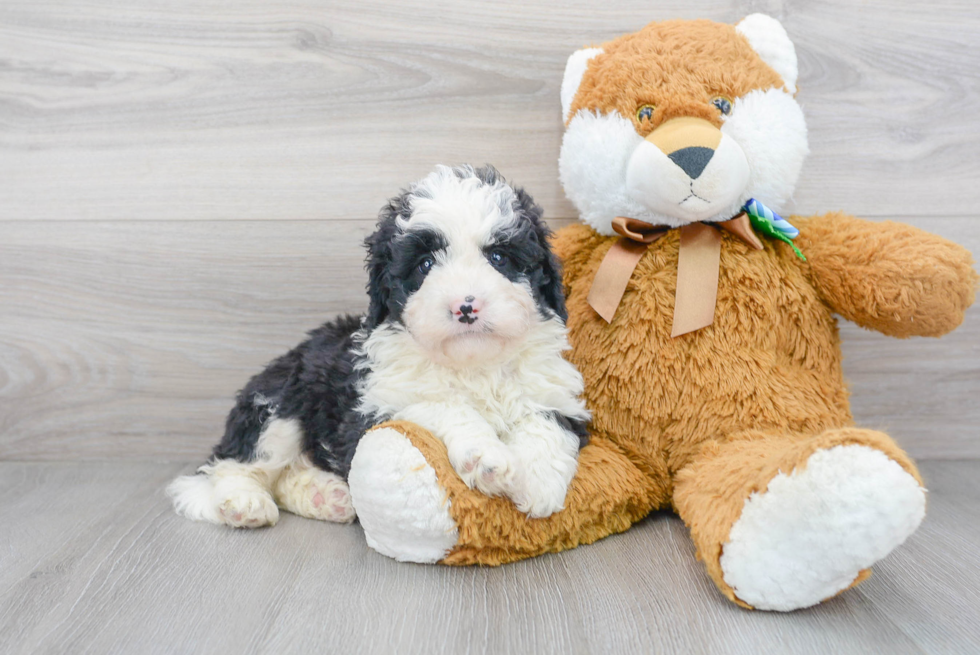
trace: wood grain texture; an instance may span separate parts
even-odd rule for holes
[[[492,161],[534,193],[557,227],[575,216],[557,184],[556,159],[561,136],[557,91],[564,60],[574,47],[611,38],[655,19],[701,16],[729,22],[758,9],[780,16],[799,48],[802,102],[809,117],[813,151],[796,196],[801,213],[840,207],[872,218],[898,217],[959,241],[980,254],[978,120],[974,113],[980,81],[980,9],[967,0],[936,5],[875,1],[767,2],[669,0],[655,5],[567,2],[558,12],[546,3],[325,2],[150,2],[12,0],[0,6],[0,413],[0,459],[200,458],[216,439],[234,391],[261,366],[331,315],[364,309],[361,241],[384,199],[439,161]],[[914,456],[980,456],[980,314],[972,310],[964,328],[943,340],[896,342],[845,324],[845,370],[854,387],[853,406],[859,423],[889,430]]]
[[[980,609],[980,560],[974,545],[979,538],[980,462],[926,462],[922,469],[931,488],[929,513],[922,527],[907,543],[876,567],[874,576],[862,586],[817,607],[788,614],[741,611],[719,595],[697,561],[685,527],[676,517],[655,514],[625,533],[588,546],[499,568],[450,568],[397,563],[368,550],[359,525],[339,526],[286,515],[274,529],[239,531],[186,521],[174,516],[160,488],[181,466],[138,463],[49,464],[0,462],[0,517],[10,529],[0,532],[0,651],[7,653],[406,653],[852,653],[968,653],[980,650],[980,631],[974,618]]]
[[[365,309],[362,239],[371,229],[372,221],[11,222],[0,223],[5,238],[0,243],[0,450],[0,459],[41,460],[126,458],[168,460],[205,456],[218,438],[234,393],[266,363],[297,343],[306,331],[339,312]],[[973,308],[961,329],[940,340],[896,340],[844,324],[845,373],[852,384],[852,403],[858,423],[887,430],[916,457],[979,457],[980,393],[980,309]],[[969,219],[906,219],[980,252],[980,241]]]
[[[11,219],[324,219],[371,217],[385,197],[439,163],[490,162],[535,193],[551,217],[575,217],[557,181],[557,157],[561,135],[558,89],[566,57],[577,48],[635,30],[652,20],[701,17],[732,22],[753,11],[766,11],[782,19],[800,53],[800,100],[808,116],[812,151],[796,194],[799,212],[841,209],[868,216],[909,215],[975,216],[980,199],[980,122],[974,109],[980,101],[980,10],[974,0],[946,0],[941,3],[833,0],[666,0],[657,3],[569,1],[557,8],[547,2],[347,1],[322,0],[205,2],[7,0],[0,8],[0,216]]]

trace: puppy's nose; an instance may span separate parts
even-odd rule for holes
[[[468,295],[461,300],[456,300],[451,303],[452,310],[454,315],[459,322],[466,324],[472,324],[478,320],[478,316],[483,304],[472,295]]]

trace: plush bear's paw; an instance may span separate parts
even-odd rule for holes
[[[297,469],[289,468],[283,473],[276,486],[276,496],[281,506],[292,513],[308,518],[343,523],[352,522],[356,516],[351,500],[348,486],[339,475],[310,466]]]
[[[456,544],[458,536],[456,523],[449,514],[449,503],[446,492],[439,484],[435,472],[422,455],[403,434],[392,428],[381,428],[365,433],[357,446],[348,479],[352,501],[370,547],[383,554],[401,561],[432,563],[441,560]]]
[[[450,451],[450,460],[460,477],[470,488],[474,488],[489,496],[511,495],[521,475],[520,464],[508,447],[501,442],[494,440],[487,440],[468,444],[466,448]]]
[[[804,467],[799,467],[791,474],[780,473],[771,480],[765,493],[753,493],[745,502],[740,517],[733,526],[720,561],[725,580],[738,598],[758,609],[786,611],[812,606],[848,588],[861,572],[891,552],[916,530],[925,513],[925,490],[901,466],[880,451],[862,445],[842,445],[812,453]]]
[[[229,493],[222,498],[218,504],[218,512],[221,522],[236,528],[255,528],[275,525],[279,518],[279,511],[272,497],[268,492],[242,488]]]

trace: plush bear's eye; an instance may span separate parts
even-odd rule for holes
[[[647,104],[639,107],[637,111],[637,120],[641,122],[645,120],[651,120],[656,106]]]
[[[732,108],[732,101],[724,96],[720,96],[712,98],[711,103],[713,105],[724,115],[730,115]]]

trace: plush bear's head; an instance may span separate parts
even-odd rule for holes
[[[559,163],[561,180],[568,198],[578,207],[582,220],[601,233],[612,234],[611,220],[619,215],[674,227],[697,221],[725,221],[736,215],[747,200],[753,197],[778,212],[791,195],[808,148],[805,121],[796,100],[797,59],[793,45],[778,20],[754,13],[735,26],[700,20],[659,22],[600,46],[576,51],[568,60],[561,89],[562,110],[566,126]]]

